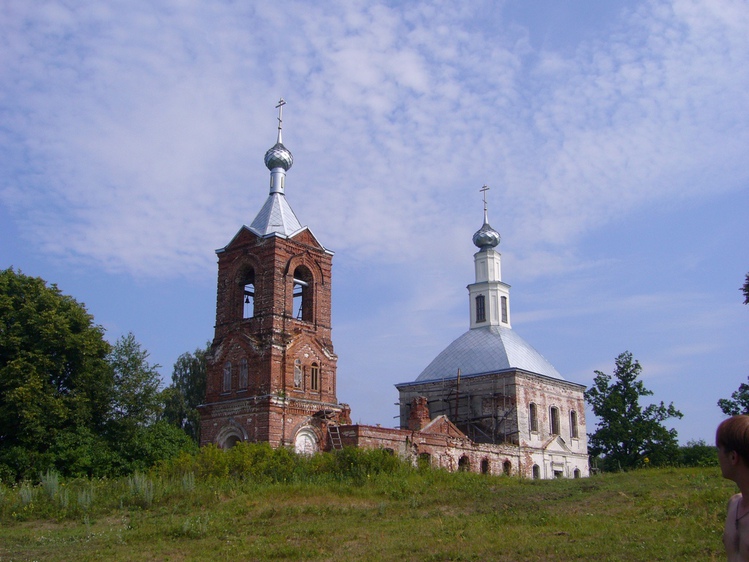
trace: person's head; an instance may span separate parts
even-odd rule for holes
[[[726,454],[734,452],[743,460],[745,464],[749,467],[749,415],[738,415],[727,419],[720,423],[716,432],[716,446],[722,450]]]

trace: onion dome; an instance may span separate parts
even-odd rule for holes
[[[485,221],[482,227],[474,234],[472,239],[474,244],[475,245],[482,250],[496,247],[500,242],[500,234],[495,230]]]
[[[277,142],[274,146],[269,149],[264,156],[264,160],[266,167],[270,170],[277,168],[282,168],[287,172],[293,164],[293,157],[289,150],[280,142]]]

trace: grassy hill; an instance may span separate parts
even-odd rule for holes
[[[266,455],[263,471],[251,463],[242,471],[208,468],[177,463],[151,472],[113,480],[64,480],[47,473],[38,484],[0,485],[0,560],[399,560],[510,560],[724,560],[721,536],[726,503],[736,486],[720,477],[719,468],[645,469],[626,473],[606,474],[578,480],[531,481],[512,478],[412,469],[393,460],[387,467],[370,460],[362,463],[359,453],[308,461],[303,470]]]

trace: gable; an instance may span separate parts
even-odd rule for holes
[[[461,431],[444,415],[440,415],[434,419],[422,429],[419,433],[434,434],[445,435],[456,438],[463,439],[467,438],[465,434]]]

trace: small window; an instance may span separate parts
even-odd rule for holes
[[[311,367],[311,390],[317,391],[320,390],[320,375],[319,366],[314,362]]]
[[[296,359],[294,363],[294,386],[297,388],[301,388],[302,384],[303,376],[301,361],[300,359]]]
[[[512,466],[510,461],[506,460],[503,464],[503,472],[505,475],[510,476],[511,474]]]
[[[476,304],[476,322],[486,322],[485,307],[485,295],[479,295],[475,298]]]
[[[239,365],[239,377],[238,386],[239,390],[246,390],[248,387],[248,362],[246,358],[242,358]]]
[[[490,463],[488,458],[484,458],[481,462],[481,473],[484,474],[489,474],[490,472]]]
[[[577,413],[574,410],[570,412],[570,432],[571,438],[579,438],[578,429]]]
[[[531,432],[537,432],[538,428],[537,407],[535,403],[531,403],[529,406],[529,423]]]
[[[231,391],[231,385],[232,367],[231,362],[227,361],[224,366],[223,375],[223,392],[225,393]]]
[[[532,478],[535,479],[540,479],[541,475],[539,466],[534,464],[532,468]]]
[[[501,321],[504,323],[508,323],[508,316],[507,297],[502,295],[501,300]]]
[[[550,416],[551,434],[556,435],[560,435],[559,411],[557,407],[552,406],[550,409]]]

